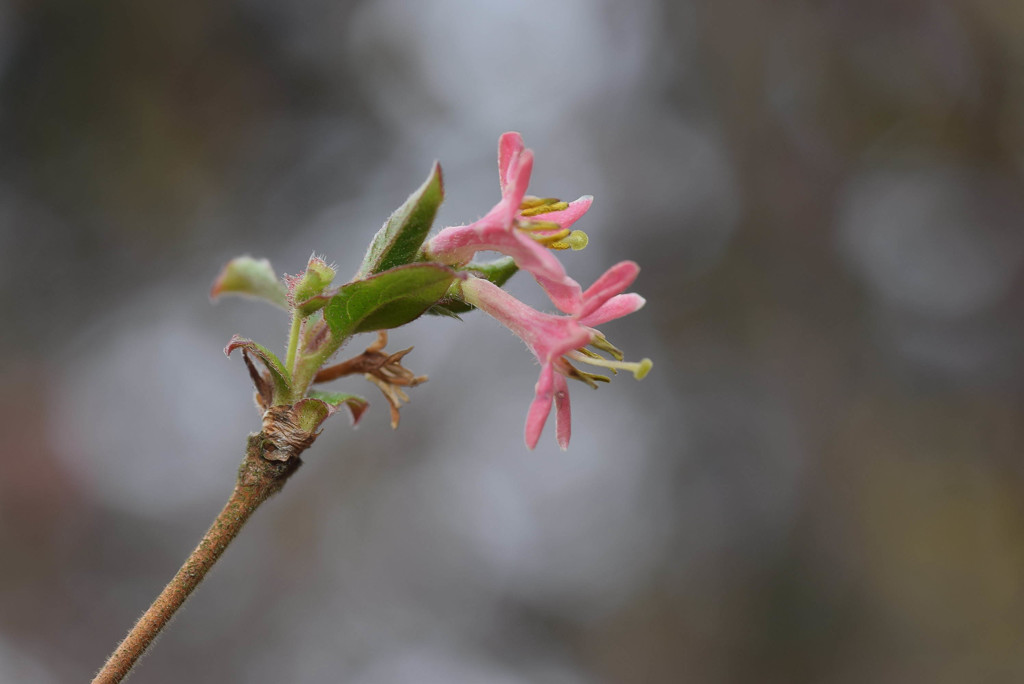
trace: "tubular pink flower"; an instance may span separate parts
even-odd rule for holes
[[[568,230],[591,206],[593,197],[585,196],[568,203],[550,199],[527,198],[526,193],[533,167],[533,152],[525,147],[519,133],[510,132],[502,135],[499,141],[499,180],[502,198],[484,217],[470,224],[445,228],[425,244],[424,251],[428,259],[454,266],[466,265],[478,251],[496,251],[512,257],[520,268],[531,273],[549,293],[558,307],[569,313],[578,304],[580,285],[567,276],[562,264],[547,247],[565,248],[570,245],[565,240],[571,235]]]
[[[524,341],[542,365],[535,389],[535,395],[528,412],[525,429],[526,444],[532,450],[536,445],[554,403],[556,418],[556,440],[563,450],[567,448],[571,434],[570,400],[566,378],[578,379],[596,388],[596,381],[608,382],[607,377],[577,370],[569,361],[588,363],[613,370],[631,370],[638,379],[643,377],[652,365],[647,358],[638,363],[623,363],[621,352],[607,342],[603,334],[592,326],[627,315],[643,307],[644,299],[636,294],[619,294],[635,279],[638,269],[633,262],[621,262],[610,269],[581,296],[579,312],[573,315],[555,315],[536,311],[485,279],[470,278],[461,284],[463,297],[470,303],[494,317]],[[588,345],[609,353],[616,360],[609,360],[587,349]]]

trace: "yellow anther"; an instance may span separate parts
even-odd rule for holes
[[[547,213],[565,210],[569,206],[568,202],[557,200],[548,204],[544,204],[525,209],[521,209],[521,216],[526,217],[534,216]]]
[[[522,230],[529,232],[557,231],[562,230],[561,225],[553,221],[524,221],[518,223],[518,227]]]
[[[541,206],[556,203],[560,201],[558,198],[544,198],[528,195],[524,197],[519,209],[526,210]]]
[[[594,389],[597,389],[597,382],[610,383],[611,379],[606,376],[582,371],[577,371],[581,379]]]
[[[545,246],[551,247],[552,245],[557,243],[570,235],[570,231],[566,228],[551,234],[544,235],[536,234],[531,235],[532,238],[539,243]]]

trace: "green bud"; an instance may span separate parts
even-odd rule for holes
[[[289,288],[289,299],[293,306],[297,306],[306,301],[321,294],[332,282],[336,274],[336,269],[314,254],[310,259],[305,270],[301,275],[288,278]]]

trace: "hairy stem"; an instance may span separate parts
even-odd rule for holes
[[[292,315],[292,320],[285,364],[288,373],[293,376],[295,372],[295,361],[298,347],[301,335],[302,323],[302,318],[296,309]]]
[[[198,585],[258,507],[280,489],[301,463],[296,454],[284,461],[267,459],[266,454],[276,449],[262,432],[250,436],[245,457],[239,469],[237,483],[228,501],[208,531],[177,573],[120,644],[93,680],[93,684],[115,684],[122,681],[152,642]]]

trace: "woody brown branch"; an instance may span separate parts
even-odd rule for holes
[[[173,578],[120,644],[93,680],[93,684],[117,684],[125,678],[145,651],[210,570],[258,507],[283,487],[285,483],[301,464],[297,452],[280,461],[280,447],[262,432],[249,437],[245,457],[239,469],[236,485],[228,501],[196,548]]]

